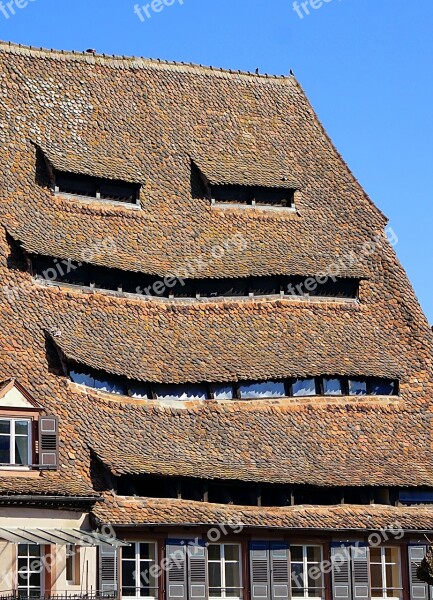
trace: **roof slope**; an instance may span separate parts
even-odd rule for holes
[[[5,155],[0,165],[0,381],[16,376],[46,411],[60,416],[61,471],[19,484],[15,479],[0,480],[0,493],[16,490],[39,493],[87,493],[96,480],[91,470],[91,448],[113,472],[143,472],[336,485],[348,481],[413,485],[432,484],[431,432],[430,419],[433,398],[432,335],[405,274],[388,243],[381,237],[386,220],[364,193],[326,135],[298,83],[292,78],[271,78],[135,59],[117,59],[26,49],[0,44],[0,143]],[[80,261],[91,253],[93,263],[152,274],[182,273],[186,267],[194,277],[229,277],[268,274],[312,275],[338,265],[338,275],[362,278],[360,303],[238,300],[227,302],[169,302],[111,297],[37,285],[8,242],[6,231],[28,251]],[[52,347],[52,339],[68,358],[132,378],[171,382],[281,377],[312,374],[358,374],[400,378],[402,396],[397,406],[308,405],[291,407],[239,404],[171,410],[133,404],[126,399],[108,401],[68,386]],[[141,210],[85,203],[51,194],[42,149],[50,163],[59,169],[143,183]],[[296,212],[212,208],[194,175],[193,160],[210,180],[229,183],[281,185],[282,179],[301,190]],[[215,252],[240,234],[248,244]]]

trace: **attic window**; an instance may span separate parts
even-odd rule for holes
[[[32,271],[37,278],[48,282],[78,286],[110,291],[120,291],[130,294],[152,297],[179,299],[256,297],[271,296],[347,299],[358,299],[360,280],[353,278],[285,276],[270,276],[235,278],[203,279],[188,279],[181,277],[169,276],[158,278],[152,275],[126,271],[63,259],[36,255],[31,255]]]
[[[113,394],[126,396],[143,400],[176,401],[182,402],[189,401],[203,401],[216,400],[220,401],[274,399],[289,397],[300,397],[346,395],[353,395],[351,384],[353,380],[339,376],[329,377],[291,378],[276,380],[246,380],[238,382],[231,382],[164,384],[129,380],[125,377],[112,375],[108,373],[76,365],[69,365],[69,376],[71,381],[97,390]],[[398,382],[390,379],[383,379],[359,378],[356,384],[366,390],[365,395],[374,396],[393,396],[398,395]]]
[[[139,204],[139,197],[140,185],[116,180],[103,179],[91,176],[60,172],[55,172],[55,193],[73,196],[81,198],[92,198],[103,201],[112,202],[119,202],[123,204]]]
[[[295,190],[283,188],[273,188],[252,186],[230,185],[211,185],[211,196],[212,204],[243,205],[267,207],[277,207],[294,208],[294,200]]]

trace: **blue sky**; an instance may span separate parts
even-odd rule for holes
[[[399,238],[397,252],[407,271],[429,320],[433,324],[433,296],[430,292],[433,275],[433,239],[431,221],[433,217],[433,191],[428,179],[433,169],[433,3],[429,0],[308,0],[309,15],[301,8],[302,19],[293,8],[293,0],[176,0],[158,12],[149,9],[140,16],[134,13],[134,0],[14,0],[14,15],[3,0],[7,17],[0,10],[0,39],[43,47],[82,50],[93,48],[100,52],[168,59],[239,69],[284,74],[293,69],[334,142],[370,196],[388,217]],[[139,7],[148,4],[150,0],[139,0]]]

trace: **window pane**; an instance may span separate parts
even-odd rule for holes
[[[129,390],[131,397],[139,399],[149,400],[149,391],[147,386],[143,385],[142,386],[137,384],[137,385],[134,384],[129,386]]]
[[[153,561],[155,561],[155,544],[153,543],[140,543],[140,559],[147,559]]]
[[[155,391],[158,400],[173,400],[177,401],[200,400],[206,400],[208,396],[207,388],[199,385],[189,384],[187,385],[155,385]]]
[[[88,373],[80,372],[82,371],[71,370],[70,373],[70,378],[72,382],[90,387],[95,387],[95,381],[94,376]]]
[[[10,434],[10,421],[8,420],[0,420],[0,434]]]
[[[371,587],[374,588],[382,588],[382,566],[378,564],[371,564]]]
[[[136,549],[135,544],[134,542],[131,546],[125,547],[122,548],[122,559],[135,559]]]
[[[237,561],[239,561],[239,550],[240,552],[239,546],[235,545],[230,545],[226,544],[224,549],[225,553],[225,560],[232,561],[232,560]]]
[[[381,563],[381,548],[377,547],[372,547],[370,550],[370,562],[375,563]]]
[[[302,596],[303,594],[304,585],[303,568],[303,564],[297,563],[292,563],[291,568],[292,590],[294,595]],[[297,590],[299,593],[295,594]]]
[[[293,392],[293,396],[297,397],[308,396],[312,396],[316,395],[316,386],[315,379],[299,379],[294,381],[292,386]]]
[[[10,464],[11,460],[10,455],[10,436],[8,436],[0,435],[0,463],[3,464]]]
[[[352,395],[366,395],[367,393],[367,385],[365,381],[357,380],[349,380],[349,394]]]
[[[141,562],[140,565],[139,581],[140,589],[140,597],[148,597],[154,595],[154,592],[157,586],[156,585],[155,579],[150,573],[150,569],[153,563],[147,562]]]
[[[307,547],[307,561],[310,562],[317,563],[321,562],[321,548],[317,546],[311,546]]]
[[[220,560],[220,554],[221,546],[216,544],[210,544],[208,548],[208,559],[211,560]]]
[[[25,420],[23,421],[15,421],[15,431],[16,435],[28,435],[29,423],[29,421]]]
[[[20,465],[28,465],[29,461],[28,452],[28,438],[23,436],[21,437],[15,437],[15,464]]]
[[[386,582],[387,588],[400,588],[400,568],[398,564],[391,564],[386,566]]]
[[[136,568],[135,561],[131,561],[125,560],[127,561],[122,561],[122,585],[126,587],[131,587],[135,588],[135,574]]]
[[[395,386],[394,381],[388,380],[373,380],[372,385],[372,395],[393,395],[395,391]]]
[[[218,400],[226,400],[233,399],[234,395],[233,390],[233,386],[229,385],[220,385],[222,386],[215,385],[213,388],[214,394],[214,398]]]
[[[267,381],[269,382],[245,384],[241,384],[240,387],[241,398],[246,399],[265,398],[282,397],[286,396],[284,382]]]
[[[103,377],[105,378],[95,376],[94,385],[95,388],[105,392],[115,394],[122,395],[126,395],[126,390],[124,384],[119,380],[113,376],[113,379],[109,378]]]
[[[324,378],[323,380],[324,394],[327,395],[342,395],[343,393],[343,389],[341,380],[337,379],[332,379]]]
[[[210,588],[221,588],[221,564],[216,562],[215,563],[211,562],[212,563],[208,563],[209,575],[209,584]]]
[[[302,562],[303,560],[303,547],[301,546],[291,546],[290,550],[291,552],[291,560],[293,561],[297,561]]]
[[[385,554],[385,562],[388,563],[398,563],[399,561],[399,548],[395,547],[386,547],[384,548]]]
[[[240,570],[239,563],[226,563],[225,568],[226,584],[226,588],[240,588]]]

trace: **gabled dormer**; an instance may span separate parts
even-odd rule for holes
[[[43,408],[32,396],[14,377],[0,384],[0,471],[18,471],[23,473],[35,470],[53,470],[58,468],[58,422],[56,417],[50,416],[41,416]]]

